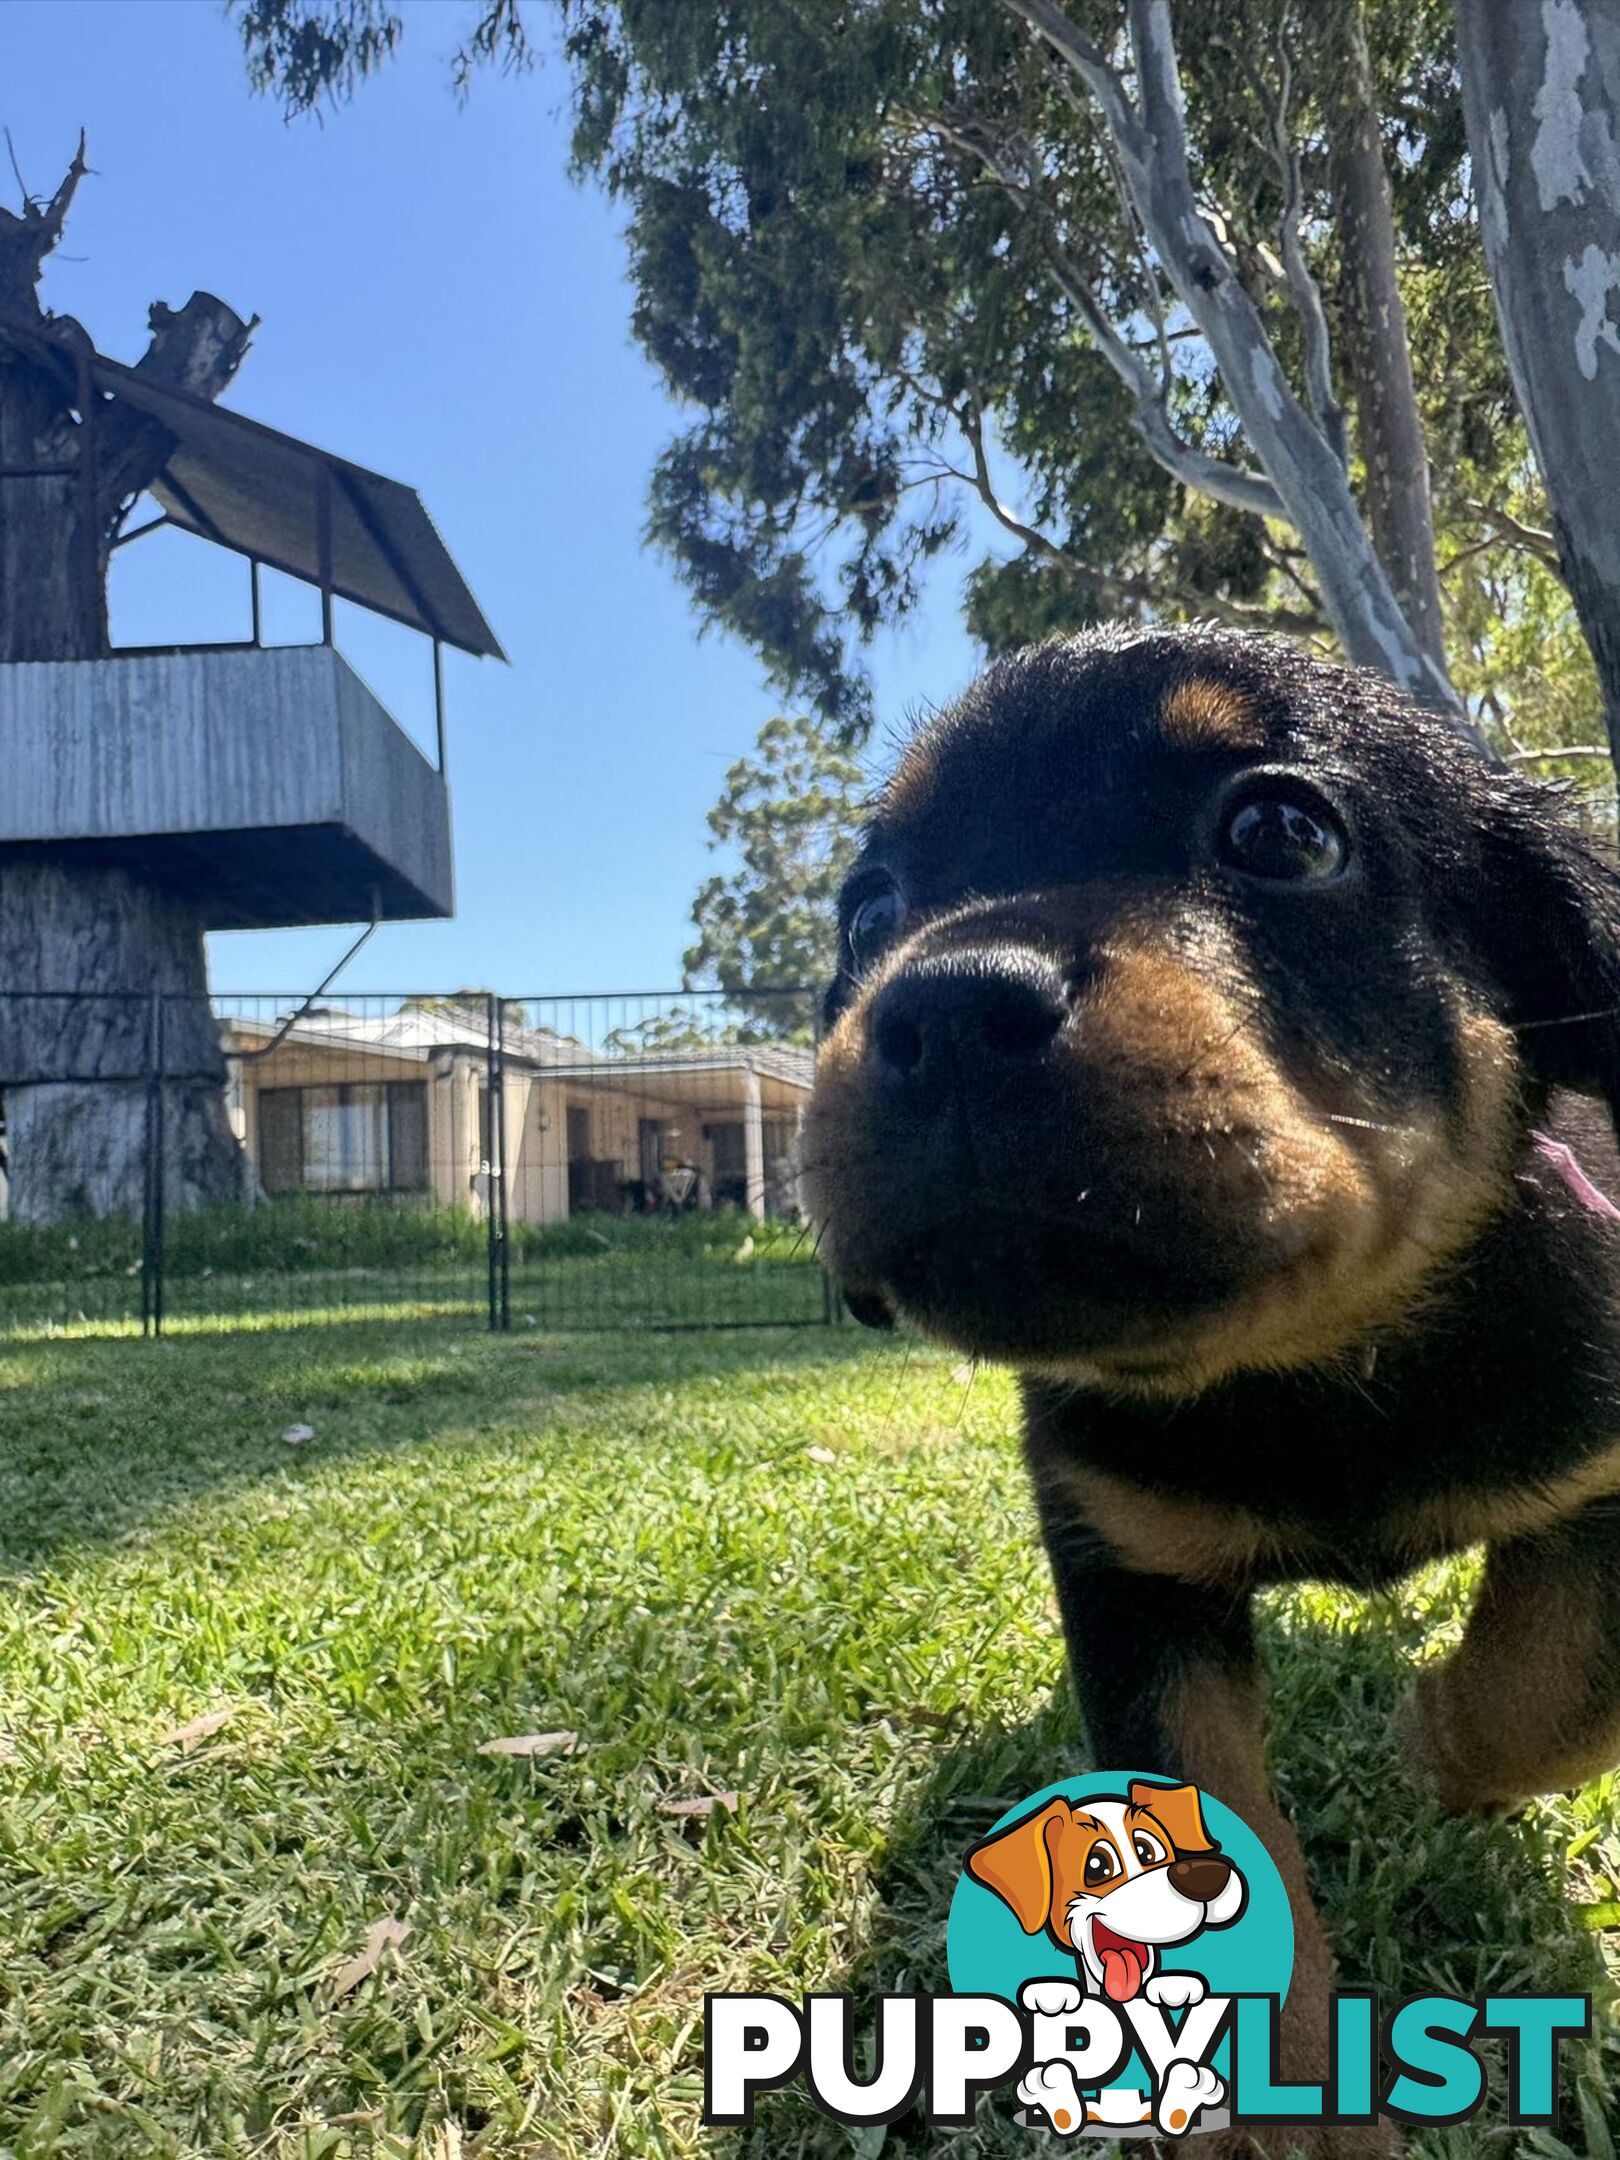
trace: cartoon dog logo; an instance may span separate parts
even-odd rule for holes
[[[1051,2019],[1079,2009],[1089,1993],[1123,2009],[1139,1998],[1161,2010],[1185,2010],[1205,1999],[1207,1983],[1198,1972],[1161,1969],[1161,1951],[1189,1943],[1205,1929],[1231,1926],[1248,1900],[1245,1879],[1208,1833],[1195,1785],[1161,1786],[1133,1780],[1124,1796],[1088,1796],[1081,1804],[1060,1798],[982,1841],[968,1854],[967,1872],[1007,1904],[1027,1935],[1043,1932],[1075,1961],[1078,1986],[1061,1980],[1031,1980],[1020,1992],[1026,2009]],[[1224,2083],[1209,2065],[1175,2057],[1164,2067],[1152,2098],[1133,2088],[1114,2088],[1084,2100],[1069,2063],[1061,2056],[1035,2064],[1018,2086],[1019,2098],[1060,2131],[1153,2122],[1173,2136],[1190,2129],[1199,2111],[1224,2100]]]

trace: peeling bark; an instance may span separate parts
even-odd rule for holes
[[[1457,0],[1459,54],[1481,229],[1507,355],[1519,402],[1551,502],[1560,564],[1598,671],[1610,744],[1620,761],[1620,516],[1612,470],[1620,433],[1620,78],[1620,18],[1607,0],[1532,0],[1507,8],[1495,0]]]
[[[164,1187],[173,1208],[243,1194],[243,1156],[225,1117],[223,1061],[208,1001],[202,919],[196,910],[135,872],[64,851],[13,852],[0,865],[0,1052],[12,1214],[33,1221],[141,1210],[148,1165],[147,1069],[153,992],[164,993]],[[0,480],[0,663],[103,657],[107,642],[105,583],[110,546],[131,501],[159,475],[171,445],[166,430],[145,415],[93,391],[86,400],[80,362],[90,342],[78,323],[42,309],[37,283],[85,171],[83,138],[71,169],[48,203],[26,202],[21,213],[0,209],[0,314],[29,334],[8,337],[0,324],[0,466],[62,465],[63,473]],[[150,313],[151,341],[138,371],[212,399],[228,385],[254,327],[212,296],[197,293],[178,311],[157,303]],[[71,1001],[38,995],[71,989]]]

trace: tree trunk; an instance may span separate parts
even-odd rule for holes
[[[1613,141],[1620,107],[1620,21],[1608,0],[1542,0],[1542,5],[1505,6],[1498,0],[1457,0],[1460,66],[1481,228],[1509,365],[1533,448],[1550,497],[1561,566],[1596,664],[1611,748],[1620,764],[1620,509],[1613,462],[1620,439],[1620,168]]]
[[[201,927],[192,908],[125,869],[84,863],[59,855],[29,855],[0,863],[0,1072],[3,1076],[11,1215],[32,1222],[142,1212],[149,1174],[162,1160],[164,1205],[181,1210],[211,1200],[242,1198],[246,1189],[245,1156],[228,1123],[223,1094],[225,1067],[207,988]],[[162,1130],[154,1131],[153,1073],[161,1079]]]
[[[1001,0],[1048,41],[1093,93],[1114,146],[1131,204],[1173,288],[1207,343],[1248,442],[1305,548],[1336,631],[1350,659],[1386,673],[1411,694],[1468,726],[1443,664],[1430,656],[1405,618],[1334,447],[1296,394],[1273,348],[1263,317],[1201,206],[1191,170],[1170,0],[1127,0],[1134,94],[1102,51],[1056,0]]]
[[[1342,98],[1330,116],[1330,158],[1336,223],[1343,263],[1342,292],[1345,350],[1354,393],[1358,441],[1365,472],[1365,508],[1373,543],[1416,641],[1437,668],[1446,666],[1444,623],[1435,557],[1427,446],[1416,398],[1404,308],[1397,279],[1393,205],[1360,3],[1352,0],[1344,38],[1345,77]]]
[[[171,1208],[243,1196],[245,1160],[225,1115],[224,1062],[207,992],[202,920],[196,909],[137,873],[64,848],[0,857],[0,1085],[4,1106],[10,1213],[31,1222],[142,1211],[152,1164],[162,1157],[164,1198]],[[76,322],[44,313],[35,288],[85,169],[84,142],[51,202],[27,201],[20,214],[0,208],[0,312],[26,333],[0,340],[0,663],[101,659],[107,643],[105,576],[111,544],[130,501],[161,473],[171,438],[143,412],[93,390],[83,373],[90,342]],[[252,328],[211,295],[197,294],[179,311],[157,304],[150,313],[151,342],[139,372],[212,398],[231,380]],[[162,1084],[154,1096],[148,1078],[154,1056],[161,1056]]]

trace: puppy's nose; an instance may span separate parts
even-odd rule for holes
[[[1068,1011],[1062,976],[1034,953],[964,952],[923,961],[891,979],[877,995],[869,1022],[869,1040],[881,1072],[889,1083],[915,1089],[939,1080],[958,1062],[981,1069],[1031,1060],[1044,1050],[1064,1024]]]
[[[1230,1863],[1223,1857],[1214,1854],[1191,1858],[1179,1858],[1172,1862],[1168,1871],[1171,1885],[1194,1902],[1209,1904],[1225,1886],[1231,1871]]]

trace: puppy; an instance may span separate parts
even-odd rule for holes
[[[1005,658],[911,745],[880,802],[843,898],[839,965],[805,1138],[807,1197],[850,1311],[873,1325],[896,1319],[1022,1374],[1026,1453],[1092,1749],[1101,1765],[1140,1765],[1213,1791],[1263,1836],[1289,1883],[1297,1962],[1282,2044],[1285,2070],[1321,2075],[1331,1963],[1294,1835],[1269,1798],[1250,1600],[1258,1586],[1318,1577],[1370,1589],[1481,1540],[1488,1548],[1480,1596],[1461,1648],[1420,1675],[1408,1721],[1412,1770],[1451,1809],[1498,1808],[1591,1778],[1620,1758],[1620,1409],[1613,1138],[1571,1093],[1620,1104],[1620,883],[1541,790],[1375,679],[1238,633],[1107,630]]]

